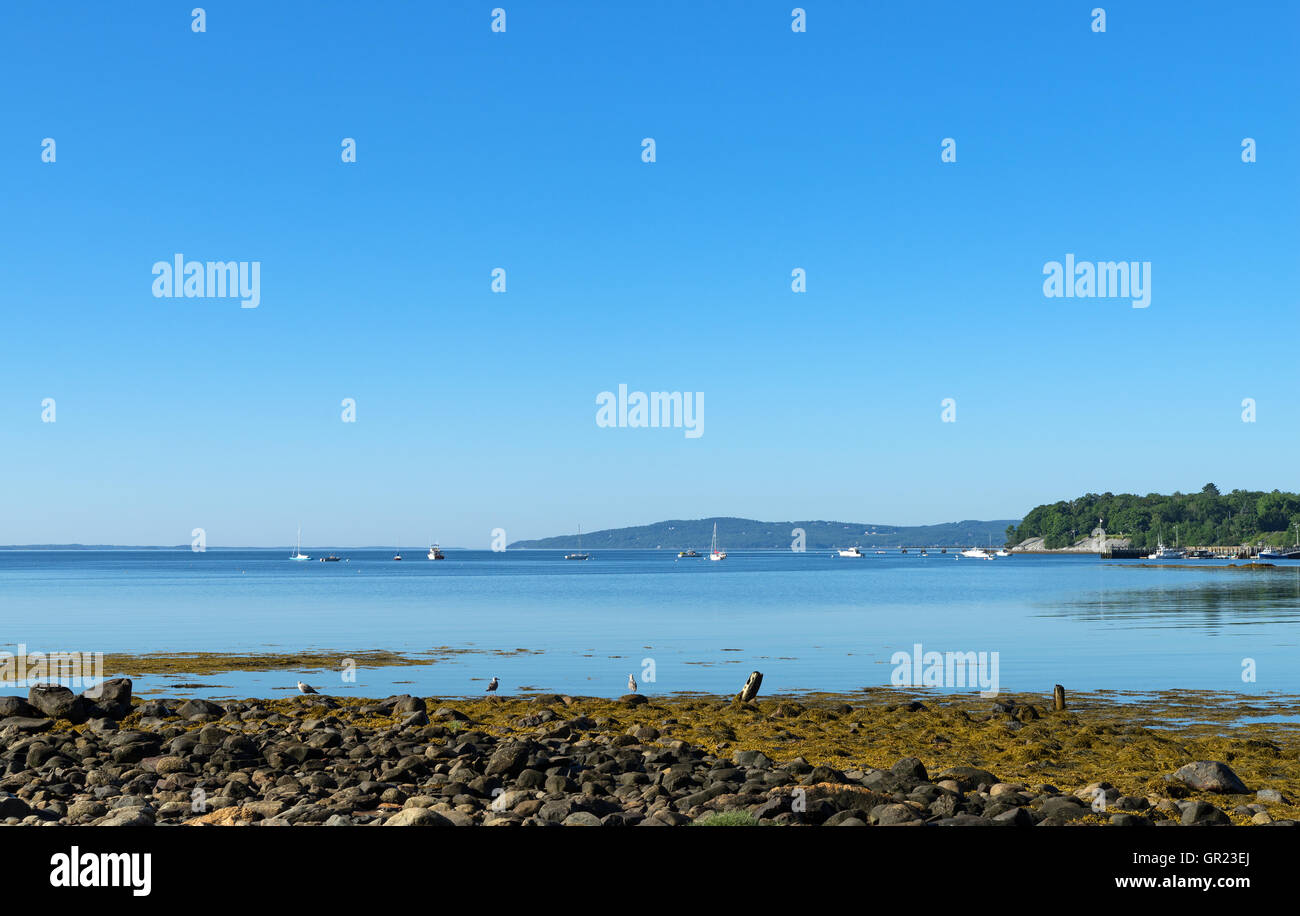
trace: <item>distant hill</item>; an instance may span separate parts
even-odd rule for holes
[[[929,546],[983,546],[1004,544],[1008,526],[1016,526],[1018,520],[964,521],[926,526],[904,526],[824,521],[769,522],[730,517],[719,517],[694,520],[670,520],[642,526],[584,532],[581,539],[583,549],[708,549],[714,523],[718,526],[719,543],[725,549],[790,549],[793,539],[792,528],[804,528],[806,550],[820,550],[857,545],[864,547]],[[513,542],[510,549],[575,549],[578,545],[577,534]]]

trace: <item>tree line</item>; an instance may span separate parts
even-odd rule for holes
[[[1155,548],[1161,540],[1167,545],[1197,546],[1266,544],[1276,546],[1290,545],[1300,540],[1300,494],[1275,490],[1270,492],[1237,490],[1224,494],[1211,482],[1198,493],[1149,494],[1142,496],[1132,494],[1090,493],[1071,500],[1036,506],[1019,524],[1006,527],[1007,543],[1013,545],[1033,537],[1043,537],[1047,549],[1063,548],[1091,535],[1100,524],[1109,537],[1129,537],[1136,548]]]

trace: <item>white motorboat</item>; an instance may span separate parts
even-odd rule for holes
[[[994,556],[982,548],[970,548],[961,551],[960,556],[968,558],[992,560]]]
[[[859,558],[864,556],[859,547],[855,546],[847,549],[839,549],[837,554],[841,557]]]

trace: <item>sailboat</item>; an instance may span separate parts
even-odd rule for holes
[[[717,543],[717,524],[715,523],[713,530],[711,545],[710,556],[710,561],[719,561],[725,559],[728,555],[723,551],[719,550]]]
[[[400,551],[400,547],[398,547],[394,557],[393,558],[394,561],[400,561],[403,559]]]
[[[564,555],[566,560],[585,560],[589,559],[589,554],[581,552],[581,528],[579,524],[578,529],[578,552]]]
[[[297,545],[293,554],[288,558],[294,561],[306,561],[311,558],[301,552],[301,529],[299,525],[297,540]]]

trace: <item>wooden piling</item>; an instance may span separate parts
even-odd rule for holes
[[[1061,685],[1057,684],[1054,688],[1053,701],[1053,709],[1056,711],[1062,711],[1066,709],[1065,688]]]

